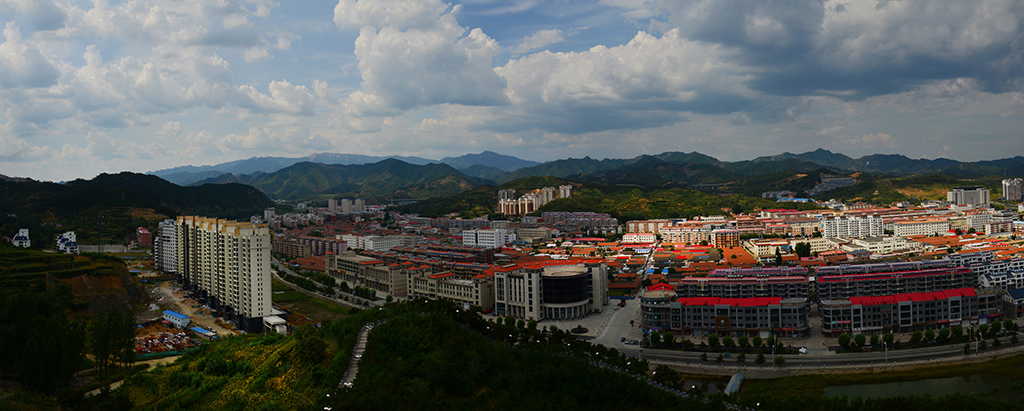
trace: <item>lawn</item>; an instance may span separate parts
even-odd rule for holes
[[[324,322],[338,319],[350,314],[349,308],[320,299],[311,297],[300,292],[296,291],[287,285],[272,278],[272,289],[274,293],[272,297],[273,303],[280,305],[292,313],[304,315],[312,322]]]

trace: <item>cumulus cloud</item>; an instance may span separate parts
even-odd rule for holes
[[[458,6],[449,10],[445,4],[435,0],[413,1],[343,1],[335,8],[335,22],[341,27],[363,25],[355,44],[355,52],[363,82],[363,92],[373,97],[354,96],[360,100],[381,102],[388,107],[403,110],[415,107],[442,104],[481,105],[498,105],[508,103],[504,93],[505,81],[494,72],[491,62],[499,49],[499,44],[478,28],[468,31],[459,25],[455,17]]]
[[[685,120],[684,112],[702,112],[725,113],[736,111],[751,104],[741,83],[744,77],[736,65],[727,63],[721,50],[681,38],[677,30],[672,30],[659,37],[641,31],[627,44],[614,47],[596,46],[587,51],[559,53],[545,51],[510,61],[495,70],[508,81],[508,96],[515,106],[545,119],[555,131],[565,133],[586,132],[631,127],[655,127]],[[518,118],[502,122],[501,129],[507,131],[518,122]],[[544,126],[544,122],[526,122],[517,127]]]
[[[238,89],[254,103],[245,107],[261,111],[312,115],[315,105],[315,97],[308,91],[306,86],[293,85],[286,80],[281,81],[273,81],[268,85],[269,95],[262,94],[250,86],[242,86]]]
[[[23,40],[19,27],[13,22],[8,22],[3,31],[5,39],[4,43],[0,44],[0,87],[6,88],[23,87],[44,87],[54,84],[58,78],[58,73],[48,60],[42,56],[37,46]]]
[[[511,52],[515,55],[521,55],[533,50],[553,44],[562,42],[565,40],[560,29],[551,29],[549,30],[542,30],[524,38]]]
[[[946,4],[920,0],[846,2],[840,0],[810,1],[800,8],[787,1],[698,0],[690,1],[665,1],[659,4],[671,14],[671,21],[693,39],[738,49],[744,62],[759,69],[750,83],[755,90],[778,95],[827,95],[845,99],[862,99],[870,96],[903,92],[931,81],[963,77],[975,78],[987,91],[1004,92],[1024,88],[1024,74],[1019,69],[1024,62],[1024,35],[1018,23],[1024,18],[1024,3],[1012,0],[992,0]]]
[[[59,7],[51,0],[0,0],[0,12],[11,12],[25,15],[33,30],[54,30],[63,27],[67,17],[63,10]]]

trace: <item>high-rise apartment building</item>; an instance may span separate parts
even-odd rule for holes
[[[160,222],[157,228],[157,234],[154,240],[154,254],[155,268],[169,274],[176,274],[176,228],[177,228],[175,219],[167,219]]]
[[[179,283],[223,316],[233,322],[241,329],[248,332],[261,332],[263,325],[263,317],[271,314],[271,235],[268,225],[194,216],[179,216],[176,221],[176,261]]]
[[[1006,179],[1002,180],[1003,194],[1004,199],[1008,201],[1019,202],[1024,201],[1024,181],[1020,178],[1013,179]]]

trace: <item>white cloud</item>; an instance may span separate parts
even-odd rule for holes
[[[513,55],[521,55],[533,50],[564,41],[561,30],[555,29],[551,29],[547,30],[541,30],[526,37],[512,51]]]
[[[244,59],[246,62],[265,61],[270,60],[274,58],[269,52],[266,48],[260,47],[251,47],[253,48],[246,49],[244,53]]]
[[[239,86],[239,91],[250,99],[255,105],[251,107],[260,111],[312,115],[315,107],[315,97],[308,91],[306,86],[293,85],[286,80],[273,81],[268,85],[269,96],[261,93],[251,86]]]
[[[265,128],[261,127],[251,127],[246,134],[229,134],[217,144],[228,150],[239,151],[278,151],[292,153],[305,153],[311,151],[322,151],[334,149],[334,145],[321,136],[312,134],[300,127]]]
[[[365,26],[384,27],[392,27],[400,30],[413,28],[424,29],[437,27],[437,19],[443,15],[450,5],[438,0],[340,0],[334,10],[334,21],[340,28],[360,28]]]
[[[13,22],[8,22],[3,31],[5,42],[0,45],[0,87],[6,88],[23,87],[43,87],[55,84],[59,72],[41,55],[37,46],[23,40],[19,27]]]
[[[335,20],[340,26],[364,25],[355,43],[355,52],[362,78],[363,95],[355,95],[349,104],[353,105],[363,101],[403,110],[421,106],[444,104],[479,105],[499,105],[508,103],[504,93],[505,81],[495,73],[490,63],[499,49],[499,44],[478,28],[468,31],[459,25],[455,17],[458,6],[448,11],[446,4],[434,0],[416,1],[361,1],[353,2],[342,0],[336,9]],[[377,112],[377,108],[355,110]]]

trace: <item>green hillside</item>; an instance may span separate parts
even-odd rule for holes
[[[385,409],[623,409],[703,409],[722,405],[683,399],[652,387],[636,377],[589,365],[590,358],[629,369],[636,374],[647,370],[646,362],[632,360],[627,368],[626,358],[617,352],[579,340],[561,331],[549,337],[529,328],[489,323],[474,312],[458,312],[452,303],[441,301],[411,301],[370,310],[326,324],[321,329],[304,328],[291,337],[250,335],[228,337],[185,356],[174,363],[131,378],[113,396],[130,402],[135,410],[187,410],[200,409],[235,410],[321,410],[329,407],[340,410]],[[352,348],[363,324],[386,319],[371,332],[353,388],[337,388],[350,361]],[[610,390],[594,390],[594,387],[615,387]]]
[[[153,230],[158,221],[181,214],[196,214],[222,218],[239,219],[262,213],[263,209],[274,205],[263,193],[252,187],[239,184],[210,184],[194,187],[181,187],[154,176],[126,172],[117,174],[102,174],[91,180],[75,180],[64,184],[30,181],[19,182],[0,180],[0,228],[0,235],[13,236],[20,228],[29,228],[33,247],[54,247],[54,235],[68,231],[75,231],[80,244],[113,243],[124,243],[137,227],[144,226]]]
[[[330,165],[306,162],[296,164],[273,173],[261,175],[254,178],[241,177],[240,181],[246,182],[275,198],[294,200],[305,200],[326,197],[353,197],[376,201],[385,201],[393,196],[397,198],[425,198],[458,194],[484,184],[480,179],[468,176],[445,164],[415,165],[392,159],[387,159],[377,163],[360,165]]]

